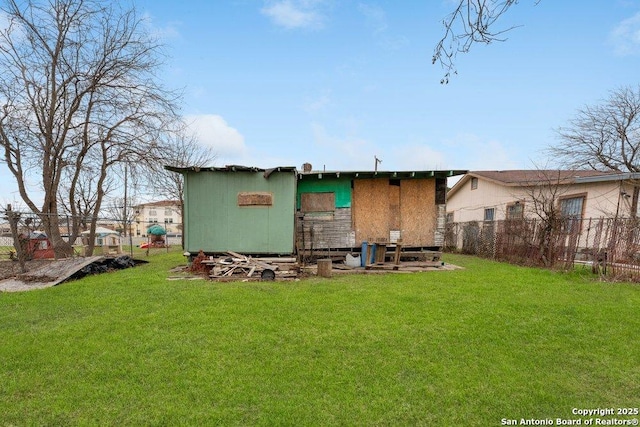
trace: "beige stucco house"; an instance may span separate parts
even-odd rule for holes
[[[446,204],[447,212],[447,222],[462,223],[472,221],[493,221],[514,218],[534,218],[534,198],[549,198],[553,192],[556,206],[565,217],[596,218],[633,217],[638,213],[638,190],[640,186],[640,173],[624,173],[587,170],[505,170],[501,171],[469,171],[448,191]]]
[[[180,205],[180,201],[176,200],[163,200],[136,205],[134,208],[135,216],[132,226],[132,234],[135,236],[146,237],[147,229],[152,225],[157,224],[161,226],[166,230],[167,234],[174,234],[178,235],[182,233],[182,218]]]

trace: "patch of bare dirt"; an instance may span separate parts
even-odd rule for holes
[[[16,261],[0,261],[0,280],[17,277],[17,276],[23,274],[20,268],[20,264]],[[41,267],[50,263],[52,261],[46,260],[32,260],[25,263],[27,270],[27,275],[29,271],[36,270]]]

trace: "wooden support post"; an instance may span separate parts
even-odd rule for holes
[[[376,243],[375,263],[378,264],[384,264],[386,255],[386,243]]]
[[[402,240],[400,239],[399,238],[396,242],[396,246],[394,256],[394,264],[397,265],[398,265],[400,261],[400,257],[402,249]]]
[[[366,249],[365,259],[364,263],[365,267],[372,264],[372,259],[373,243],[369,243]]]
[[[332,260],[330,259],[319,259],[317,262],[317,275],[321,277],[326,277],[328,278],[332,276]]]

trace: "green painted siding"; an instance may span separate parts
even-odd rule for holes
[[[335,198],[336,208],[347,208],[351,207],[351,197],[352,193],[351,182],[351,177],[343,178],[328,178],[318,179],[314,177],[310,179],[302,179],[298,181],[297,189],[296,208],[300,210],[301,198],[301,194],[304,193],[327,192],[335,192]]]
[[[293,172],[272,173],[266,180],[262,172],[202,171],[200,172],[186,172],[185,177],[185,250],[195,253],[200,250],[207,252],[223,252],[229,250],[244,253],[290,254],[294,252],[294,226],[296,177]],[[272,194],[272,206],[238,206],[238,194],[245,192],[267,192]]]

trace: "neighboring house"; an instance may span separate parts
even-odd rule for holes
[[[178,235],[182,233],[182,217],[180,207],[180,202],[176,200],[165,200],[140,204],[133,207],[136,216],[132,222],[133,235],[141,237],[147,237],[147,228],[154,224],[158,224],[165,228],[168,235]]]
[[[206,253],[217,253],[230,250],[250,254],[292,254],[302,249],[346,250],[359,249],[364,241],[391,242],[402,239],[404,245],[414,247],[441,247],[444,238],[446,179],[466,171],[414,171],[392,172],[368,171],[313,171],[307,163],[304,172],[299,172],[293,167],[280,167],[267,169],[239,166],[228,166],[220,168],[179,168],[167,166],[168,170],[183,174],[185,178],[185,249],[192,254],[202,250]]]
[[[535,217],[535,198],[539,202],[553,192],[555,193],[556,207],[564,217],[591,218],[635,217],[638,212],[638,188],[640,188],[640,174],[628,173],[606,172],[587,170],[506,170],[502,171],[471,171],[464,175],[447,193],[447,222],[464,223],[471,221],[488,221]]]

